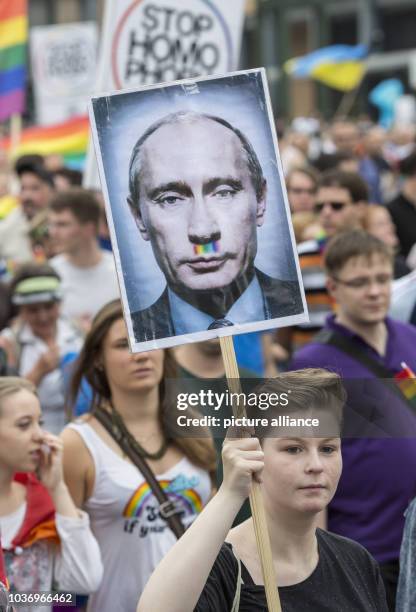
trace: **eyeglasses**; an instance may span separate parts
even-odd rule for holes
[[[391,282],[393,278],[391,274],[381,274],[372,278],[370,277],[358,277],[354,279],[348,280],[343,280],[336,277],[333,277],[334,280],[339,283],[353,289],[359,289],[368,288],[373,282],[380,286],[384,286]]]
[[[338,211],[342,210],[345,206],[347,206],[353,202],[328,201],[324,202],[319,202],[315,204],[314,209],[316,213],[321,213],[324,208],[324,207],[328,205],[332,210],[333,211]]]
[[[316,190],[312,188],[305,188],[291,187],[289,186],[288,190],[292,192],[293,194],[297,195],[306,194],[311,196],[316,194]]]

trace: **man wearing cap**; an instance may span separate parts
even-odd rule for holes
[[[82,345],[81,334],[65,319],[60,316],[60,279],[56,272],[48,265],[30,263],[20,267],[11,284],[12,303],[19,309],[16,323],[2,331],[0,338],[0,344],[7,352],[9,367],[13,367],[16,373],[29,379],[37,386],[46,428],[56,434],[60,432],[65,424],[64,399],[64,382],[60,365],[63,357],[71,353],[77,353]]]

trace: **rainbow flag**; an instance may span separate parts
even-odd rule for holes
[[[78,169],[82,169],[85,159],[89,134],[89,121],[87,116],[79,116],[62,123],[43,127],[38,126],[25,129],[22,132],[20,141],[13,153],[13,157],[18,157],[24,154],[35,153],[45,156],[52,154],[58,154],[62,155],[66,166]],[[0,148],[9,151],[11,144],[10,137],[0,140]]]
[[[328,86],[341,91],[350,91],[356,88],[359,84],[364,76],[365,70],[364,60],[368,54],[368,48],[364,45],[358,45],[354,46],[346,45],[334,45],[318,49],[304,56],[290,59],[284,64],[284,68],[287,74],[294,78],[313,78]]]
[[[0,122],[5,120],[15,113],[21,113],[24,109],[26,74],[27,25],[27,0],[0,0]]]
[[[401,363],[402,370],[396,374],[395,374],[394,378],[397,384],[401,390],[403,394],[410,403],[416,407],[416,377],[413,371],[405,363]]]
[[[328,237],[324,231],[325,230],[319,230],[317,237],[316,235],[316,240],[318,247],[320,253],[322,253],[324,250],[328,241]]]

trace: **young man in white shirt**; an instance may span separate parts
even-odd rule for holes
[[[54,189],[52,175],[43,167],[42,157],[23,156],[16,162],[15,171],[19,181],[19,202],[7,215],[0,220],[0,258],[14,262],[21,263],[32,260],[32,246],[30,234],[32,227],[38,224],[52,196]]]
[[[54,249],[59,253],[49,261],[62,278],[62,312],[86,328],[99,309],[108,302],[120,296],[112,254],[101,249],[97,238],[100,215],[100,207],[94,196],[88,190],[73,188],[56,195],[51,201],[49,219],[49,230]]]

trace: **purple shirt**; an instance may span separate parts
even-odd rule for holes
[[[404,513],[409,503],[416,495],[416,417],[399,398],[380,382],[376,387],[383,392],[382,405],[376,401],[376,409],[392,422],[392,430],[399,420],[403,437],[385,435],[362,438],[348,438],[342,440],[343,471],[337,491],[328,509],[328,526],[329,530],[357,541],[365,547],[381,563],[398,560],[404,524]],[[360,337],[335,321],[335,316],[330,315],[324,328],[335,330],[347,336],[357,344],[357,352],[365,351],[394,373],[400,371],[403,360],[414,372],[416,369],[416,327],[386,318],[388,336],[385,356],[381,356]],[[307,367],[323,367],[339,373],[345,379],[376,379],[375,374],[336,347],[312,342],[295,353],[290,369],[299,369]]]

